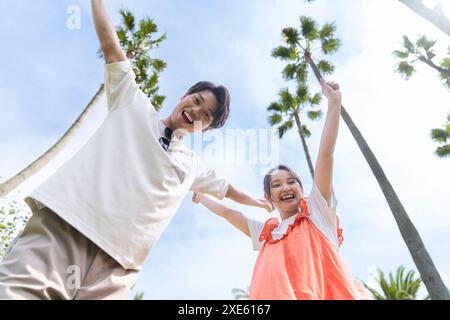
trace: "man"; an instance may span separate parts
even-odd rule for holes
[[[121,48],[114,28],[101,0],[92,0],[92,12],[95,27],[105,59],[105,84],[109,113],[103,124],[82,149],[30,195],[25,200],[32,210],[33,214],[24,231],[16,238],[0,264],[0,299],[102,299],[125,298],[135,283],[138,273],[151,249],[177,210],[184,196],[190,191],[210,194],[220,199],[227,197],[240,203],[271,209],[266,201],[254,199],[234,187],[201,162],[180,140],[187,134],[200,130],[204,131],[223,126],[229,114],[230,97],[227,88],[207,82],[199,82],[188,90],[168,118],[162,120],[148,99],[138,87],[129,61]]]

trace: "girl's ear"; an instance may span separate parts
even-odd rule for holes
[[[272,203],[272,200],[270,198],[268,193],[266,191],[264,194],[265,199],[271,203]]]

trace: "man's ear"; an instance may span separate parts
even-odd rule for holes
[[[180,98],[180,101],[184,99],[187,95],[186,94],[184,95]]]

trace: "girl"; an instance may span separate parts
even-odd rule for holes
[[[277,218],[270,219],[264,223],[248,218],[243,214],[222,205],[203,194],[194,193],[193,201],[204,205],[209,209],[225,219],[252,239],[254,249],[260,251],[254,268],[250,290],[250,299],[296,299],[300,300],[315,299],[370,299],[367,293],[349,272],[338,252],[343,239],[336,212],[336,204],[332,184],[333,154],[338,131],[341,102],[341,92],[338,84],[331,82],[325,82],[322,78],[321,82],[323,94],[328,98],[328,109],[315,169],[314,183],[309,197],[305,197],[301,181],[293,171],[285,166],[281,165],[269,171],[264,178],[264,187],[265,197],[280,213],[281,221]]]

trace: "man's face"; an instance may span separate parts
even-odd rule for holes
[[[209,89],[188,95],[183,96],[178,104],[170,116],[170,120],[174,130],[185,130],[190,133],[201,130],[206,131],[213,121],[213,115],[218,103],[213,93]]]

